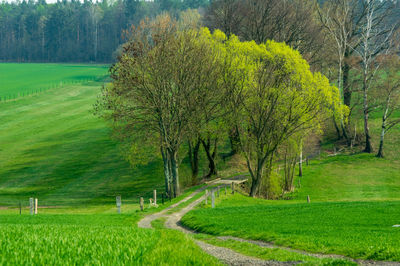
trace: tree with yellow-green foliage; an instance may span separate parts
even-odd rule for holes
[[[240,136],[240,143],[251,177],[251,183],[250,196],[255,197],[259,191],[260,185],[263,178],[269,178],[277,149],[292,136],[301,132],[311,129],[319,129],[322,121],[332,115],[333,110],[342,111],[340,103],[339,92],[337,88],[330,85],[328,79],[319,73],[312,73],[306,61],[301,57],[300,53],[283,44],[272,41],[259,45],[253,42],[240,42],[236,37],[232,37],[226,43],[231,64],[233,70],[228,68],[226,86],[231,86],[231,107],[235,106],[235,123],[239,126]]]
[[[177,196],[180,192],[179,169],[179,152],[183,142],[199,138],[203,144],[209,161],[210,175],[217,174],[215,162],[219,140],[225,137],[228,128],[234,126],[239,134],[239,145],[246,160],[252,181],[250,195],[254,197],[258,193],[262,179],[268,180],[278,148],[294,135],[304,135],[310,129],[319,129],[321,122],[327,117],[332,117],[332,113],[342,111],[338,92],[322,74],[311,72],[307,63],[297,51],[284,44],[271,41],[259,45],[254,42],[242,42],[234,35],[227,38],[225,34],[218,30],[211,34],[207,28],[189,27],[181,27],[179,23],[165,14],[153,21],[143,21],[139,27],[133,30],[131,40],[124,45],[124,49],[118,61],[111,69],[112,85],[105,89],[99,105],[106,109],[105,116],[111,120],[122,137],[134,139],[136,146],[149,143],[160,149],[163,160],[166,191],[171,195]]]

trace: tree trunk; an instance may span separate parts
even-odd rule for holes
[[[250,196],[254,198],[256,196],[260,186],[263,173],[263,167],[264,167],[263,163],[262,163],[259,158],[257,165],[257,169],[255,169],[255,175],[252,176],[252,184],[250,192]]]
[[[342,138],[339,127],[338,126],[336,122],[336,120],[334,116],[333,119],[334,126],[336,130],[338,140],[340,140]]]
[[[347,60],[350,56],[349,48],[346,48],[345,54],[344,57],[345,58],[344,60],[342,74],[343,72],[343,100],[344,104],[350,108],[351,104],[351,100],[352,92],[349,85],[349,81],[350,67],[347,61]]]
[[[189,146],[189,156],[192,174],[192,184],[194,185],[198,176],[199,170],[199,151],[201,142],[199,137],[193,146],[190,140],[188,144]]]
[[[303,144],[301,140],[300,147],[299,163],[299,177],[302,177],[303,175],[303,169],[302,165],[303,157],[303,146],[302,148]]]
[[[172,178],[173,188],[174,192],[173,190],[174,197],[176,197],[180,195],[179,173],[178,168],[177,156],[177,152],[174,150],[169,150],[169,154],[171,165]]]
[[[384,114],[383,113],[382,122],[382,127],[380,139],[379,149],[377,155],[377,157],[382,158],[384,157],[383,151],[384,139],[385,134],[386,130],[386,124],[388,109],[389,100],[388,99],[387,103]]]
[[[381,137],[380,138],[379,151],[378,149],[377,157],[382,158],[384,157],[383,150],[384,139],[385,131],[384,125],[382,125]]]
[[[259,189],[259,187],[261,183],[260,171],[257,171],[255,178],[252,179],[252,184],[250,192],[250,196],[254,198],[255,197],[256,197],[257,192]]]
[[[161,148],[161,152],[163,161],[164,170],[165,186],[165,190],[167,194],[168,194],[170,198],[171,196],[171,174],[170,162],[168,154],[163,148]]]
[[[364,93],[363,97],[364,103],[363,101],[364,120],[364,124],[365,140],[366,140],[364,152],[368,153],[372,153],[373,151],[372,145],[371,142],[371,137],[370,135],[368,122],[369,116],[368,103],[367,84],[366,75],[364,75],[363,93]]]
[[[212,146],[210,138],[209,139],[208,137],[207,142],[202,139],[201,141],[202,143],[207,156],[207,158],[209,162],[209,171],[206,177],[209,178],[217,175],[216,161],[215,161],[217,153],[217,145],[218,147],[217,139],[214,140],[214,149],[215,150],[211,151]]]
[[[351,145],[351,139],[349,137],[347,133],[347,129],[345,125],[344,126],[343,118],[343,116],[341,120],[341,125],[343,137],[344,137],[346,141],[348,146],[350,147]]]
[[[229,136],[231,147],[231,155],[235,155],[235,154],[239,153],[240,149],[240,138],[239,131],[236,125],[235,128],[234,126],[230,132]]]

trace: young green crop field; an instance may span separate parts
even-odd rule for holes
[[[206,254],[187,236],[180,232],[162,229],[155,230],[137,228],[136,223],[141,216],[137,213],[121,214],[64,214],[42,214],[35,216],[6,214],[0,215],[0,265],[7,265],[173,265],[220,265],[216,259]]]

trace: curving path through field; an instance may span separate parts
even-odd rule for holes
[[[187,197],[180,201],[159,212],[147,216],[138,222],[138,227],[143,228],[152,228],[151,222],[161,218],[166,218],[165,226],[166,228],[178,230],[186,234],[195,234],[196,232],[182,226],[180,223],[181,218],[187,213],[193,209],[203,201],[204,201],[204,195],[183,208],[171,213],[168,211],[188,201],[212,185],[221,184],[230,184],[234,182],[240,183],[242,181],[237,179],[234,180],[217,180],[208,184],[208,186],[201,188],[197,190]],[[229,265],[294,265],[302,262],[284,262],[258,259],[244,255],[227,248],[212,245],[199,240],[195,240],[196,244],[205,252],[217,258],[222,262]],[[373,261],[357,260],[347,257],[341,255],[313,253],[308,252],[275,245],[275,244],[266,242],[251,240],[228,236],[220,236],[219,239],[224,240],[230,239],[242,242],[245,242],[268,248],[278,248],[293,252],[318,258],[332,258],[349,260],[361,265],[375,265],[396,266],[400,266],[400,262]]]
[[[160,212],[146,216],[138,222],[138,227],[143,228],[152,228],[151,223],[156,220],[162,218],[167,218],[165,224],[166,228],[178,230],[191,235],[194,232],[183,227],[179,224],[180,219],[188,212],[198,205],[204,200],[204,196],[203,196],[176,212],[172,213],[168,213],[168,211],[183,203],[188,201],[206,189],[208,186],[197,190],[187,197],[177,203],[174,204]],[[222,262],[229,265],[293,265],[293,262],[288,262],[266,261],[241,254],[227,248],[215,246],[196,239],[196,244],[205,252],[217,258]],[[209,183],[209,185],[222,184],[230,184],[233,182],[240,182],[240,180],[219,180]]]

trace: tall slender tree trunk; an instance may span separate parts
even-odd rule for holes
[[[334,116],[333,118],[333,123],[336,130],[338,140],[340,140],[342,138],[340,130],[336,122],[336,120]]]
[[[371,143],[371,139],[368,122],[369,122],[369,118],[368,101],[368,96],[367,85],[366,74],[364,74],[363,87],[363,101],[364,121],[364,126],[365,140],[366,140],[364,152],[368,153],[372,153],[373,151],[372,145]]]
[[[347,60],[350,56],[350,53],[349,48],[346,48],[345,55],[344,54],[343,71],[342,69],[343,75],[343,102],[346,106],[350,107],[351,106],[351,102],[352,92],[349,84],[350,66],[347,61]]]
[[[210,138],[208,138],[205,142],[203,138],[201,141],[202,143],[207,156],[207,157],[209,164],[209,171],[206,177],[208,178],[218,175],[216,164],[216,159],[218,143],[218,139],[214,139],[213,144]],[[213,151],[211,151],[212,147],[213,145]]]
[[[386,133],[386,123],[388,111],[388,107],[390,99],[390,97],[389,95],[386,106],[385,111],[382,117],[382,126],[380,140],[379,149],[377,155],[377,157],[382,158],[384,157],[383,149],[385,133]]]
[[[299,177],[302,177],[303,175],[303,166],[302,168],[303,164],[302,162],[303,160],[303,141],[301,140],[300,144],[300,148],[299,163]]]
[[[199,170],[199,151],[201,142],[199,137],[194,144],[194,146],[191,141],[188,142],[189,150],[189,157],[191,166],[192,176],[192,184],[195,184],[198,176]]]
[[[164,172],[165,186],[165,190],[169,197],[173,196],[172,195],[171,190],[171,170],[169,156],[167,151],[162,147],[161,146],[161,151],[163,162]]]

